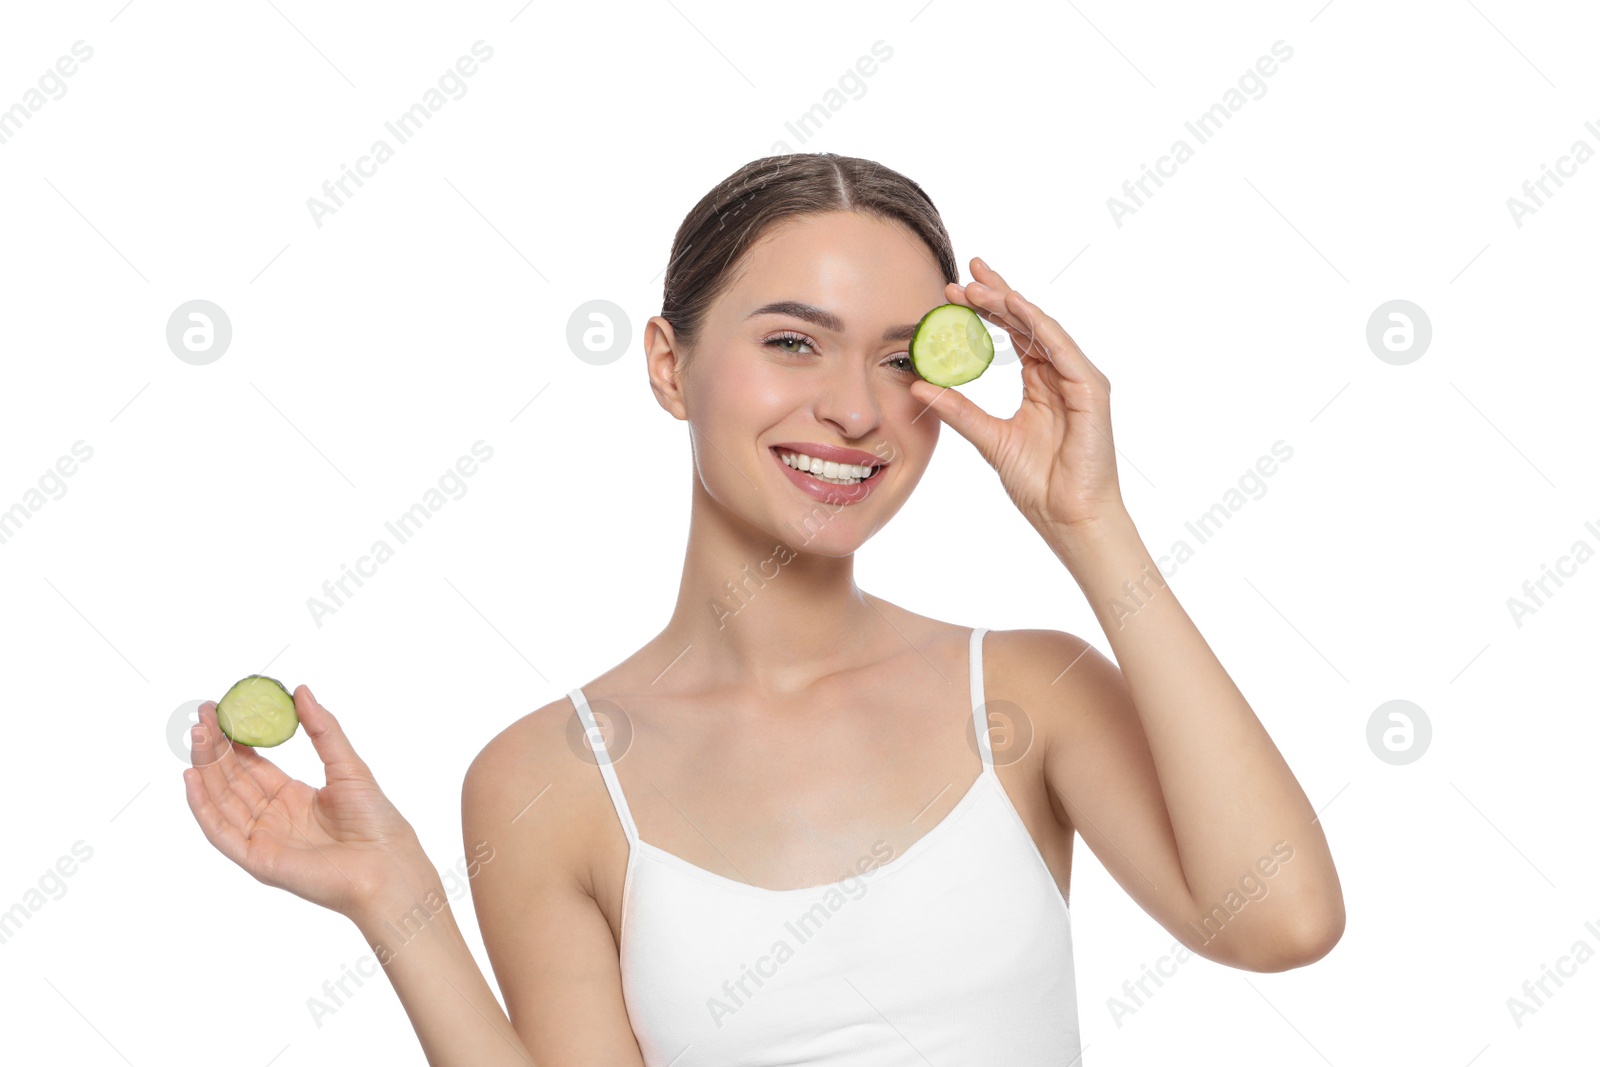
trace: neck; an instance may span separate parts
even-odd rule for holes
[[[664,677],[677,670],[697,678],[696,687],[742,686],[777,696],[798,692],[823,677],[857,665],[871,657],[862,650],[895,637],[881,601],[857,588],[853,576],[854,554],[824,555],[830,524],[839,506],[819,504],[774,532],[742,521],[708,496],[694,475],[689,538],[677,601],[669,623],[655,639]]]

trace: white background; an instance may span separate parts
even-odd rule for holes
[[[1322,811],[1349,909],[1344,940],[1309,969],[1256,975],[1193,959],[1120,1025],[1107,1003],[1173,944],[1080,846],[1071,887],[1084,1063],[1511,1064],[1591,1061],[1600,961],[1587,962],[1518,1027],[1506,1002],[1581,939],[1600,951],[1600,871],[1593,848],[1598,562],[1587,562],[1518,626],[1506,603],[1581,540],[1596,550],[1594,263],[1600,160],[1588,162],[1518,227],[1506,202],[1581,139],[1600,150],[1595,13],[1585,5],[1475,2],[1184,5],[891,3],[373,4],[110,2],[8,8],[0,36],[0,109],[17,104],[79,39],[94,53],[0,148],[1,510],[22,503],[78,440],[93,451],[0,546],[7,698],[0,907],[44,901],[0,947],[5,1048],[78,1064],[423,1062],[402,1007],[381,975],[317,1026],[306,1001],[368,950],[346,919],[254,881],[209,846],[189,813],[168,722],[252,671],[314,686],[443,869],[462,860],[458,789],[468,761],[499,728],[613,665],[659,630],[677,593],[691,477],[686,426],[659,410],[644,381],[641,341],[678,223],[702,194],[747,160],[775,152],[825,150],[875,159],[921,182],[943,212],[963,274],[978,254],[1063,323],[1110,380],[1125,500],[1154,555],[1185,538],[1196,551],[1168,580]],[[992,469],[950,429],[905,511],[858,555],[861,586],[915,611],[966,625],[1071,630],[1111,650],[1075,582],[1007,500]],[[306,604],[481,438],[494,454],[414,539],[319,627]],[[319,228],[306,204],[481,39],[494,57]],[[193,367],[166,346],[167,317],[192,298],[224,308],[234,337],[217,362]],[[1433,724],[1426,755],[1396,767],[1368,749],[1367,719],[1388,699],[1415,701]],[[1434,336],[1420,360],[1393,366],[1366,345],[1368,316],[1392,298],[1424,308]],[[632,331],[621,359],[596,367],[568,348],[568,317],[595,298],[623,307]],[[1294,454],[1205,545],[1185,530],[1281,439]],[[1294,53],[1206,144],[1184,131],[1281,39]],[[1106,203],[1181,136],[1196,154],[1119,228]],[[1021,381],[1011,360],[962,391],[1000,416],[1015,411]],[[312,746],[297,738],[271,758],[320,785]],[[57,883],[46,874],[80,840],[93,854]],[[786,126],[819,103],[828,120],[803,140]],[[877,40],[893,51],[868,78],[849,76]],[[468,897],[454,911],[487,970]]]

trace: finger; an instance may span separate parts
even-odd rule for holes
[[[254,748],[235,743],[233,747],[234,754],[238,760],[238,765],[242,772],[249,775],[264,796],[270,799],[276,795],[292,778]]]
[[[980,257],[973,257],[971,261],[973,276],[991,287],[1007,290],[1011,287],[1000,274],[991,267]]]
[[[230,744],[221,733],[214,712],[214,703],[208,702],[200,706],[197,724],[191,730],[190,741],[192,765],[209,794],[226,789],[227,776],[219,764],[224,759],[232,759]]]
[[[986,462],[995,463],[1003,421],[982,410],[975,402],[951,388],[940,387],[920,379],[911,383],[910,390],[913,397],[924,404],[959,434],[972,443]]]
[[[192,771],[203,794],[222,819],[243,837],[247,837],[254,822],[254,815],[250,807],[240,798],[216,763],[213,762],[184,771],[187,779]]]
[[[227,739],[215,717],[215,702],[208,702],[200,708],[200,722],[192,732],[192,757],[197,763],[203,787],[221,813],[231,818],[246,836],[270,814],[293,831],[295,822],[281,794],[284,787],[295,780],[253,748]]]
[[[1051,363],[1065,378],[1087,384],[1094,383],[1107,384],[1108,380],[1088,359],[1060,323],[1017,292],[1012,291],[1009,300],[1017,315],[1027,323],[1030,331],[1035,331],[1044,342],[1044,350]]]
[[[244,835],[221,811],[211,800],[205,787],[202,783],[200,769],[193,767],[183,770],[186,796],[190,809],[208,840],[229,859],[243,867],[248,853],[248,843]]]
[[[293,780],[251,747],[228,739],[216,719],[214,702],[201,707],[200,720],[191,736],[204,729],[207,740],[203,743],[197,741],[191,747],[205,758],[205,764],[199,768],[202,783],[223,813],[238,817],[241,830],[248,833],[270,807],[276,806],[286,821],[291,821],[276,797],[283,784]],[[221,751],[221,756],[210,755],[209,751]]]
[[[1049,363],[1047,346],[1037,335],[1026,317],[1019,314],[1007,302],[1016,292],[1008,288],[997,289],[975,280],[967,286],[956,301],[972,308],[985,320],[1003,328],[1008,332],[1013,349],[1017,354],[1024,368],[1035,363]]]
[[[343,779],[371,779],[373,775],[355,751],[334,715],[318,703],[307,685],[302,684],[293,692],[297,713],[325,767],[327,783]]]
[[[1016,324],[1018,330],[1025,329],[1025,324],[1009,312],[1005,305],[1005,295],[1013,291],[1008,282],[979,257],[973,257],[971,263],[974,279],[980,285],[997,293],[998,308],[994,312]]]
[[[1026,312],[1011,309],[1025,307],[1015,302],[1022,297],[1002,276],[979,257],[973,257],[971,262],[974,278],[980,283],[999,293],[999,302],[1004,308],[1004,318],[1016,324],[1016,331],[1029,339],[1028,351],[1018,353],[1025,359],[1036,359],[1053,363],[1048,354],[1064,344],[1070,347],[1085,364],[1092,368],[1075,343],[1058,322],[1030,303],[1025,306],[1034,308],[1045,322],[1054,328],[1058,336],[1039,336],[1039,328]]]
[[[950,301],[974,310],[981,318],[1016,335],[1021,334],[1025,328],[1022,323],[1011,316],[1001,300],[992,296],[996,291],[976,281],[965,286],[955,283],[947,283],[957,288]],[[975,286],[977,291],[969,292],[969,288]]]
[[[214,751],[221,754],[208,760],[208,768],[219,772],[227,787],[240,801],[253,821],[268,804],[270,794],[263,790],[260,781],[243,765],[246,759],[260,759],[249,747],[228,739],[221,729],[215,713],[215,705],[209,702],[200,709],[198,729],[204,729]]]
[[[191,731],[191,763],[196,766],[200,766],[206,763],[213,762],[222,755],[223,749],[216,747],[202,748],[199,743],[203,738]],[[216,701],[207,701],[202,703],[197,711],[197,723],[203,726],[206,713],[208,709],[214,714],[216,706]]]

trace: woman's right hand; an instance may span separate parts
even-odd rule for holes
[[[395,887],[434,873],[412,827],[384,795],[366,764],[358,757],[334,716],[318,703],[307,686],[301,684],[293,694],[297,716],[324,765],[325,785],[319,789],[290,777],[253,748],[229,740],[219,729],[213,700],[200,705],[198,725],[191,730],[191,767],[183,770],[188,804],[209,841],[220,851],[262,883],[281,888],[356,920]]]

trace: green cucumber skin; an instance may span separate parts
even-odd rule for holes
[[[919,319],[910,346],[913,365],[920,377],[941,388],[949,388],[967,383],[977,379],[991,366],[994,356],[992,341],[989,342],[987,355],[983,362],[974,372],[967,376],[944,380],[927,377],[917,365],[916,352],[916,337],[920,335],[929,318],[947,308],[958,307],[976,316],[977,313],[965,305],[946,303],[932,309]]]
[[[233,684],[218,703],[219,707],[228,696],[242,684],[252,680],[258,679],[270,682],[290,700],[291,707],[289,712],[294,722],[284,737],[276,741],[268,742],[253,741],[233,737],[224,724],[222,716],[218,716],[219,727],[230,741],[249,747],[277,747],[292,738],[298,730],[299,723],[298,716],[292,711],[293,697],[281,681],[273,677],[259,674],[252,674],[240,679]]]

